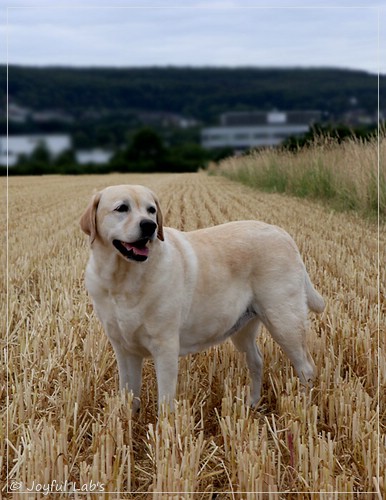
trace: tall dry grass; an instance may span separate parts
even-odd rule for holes
[[[0,462],[3,498],[69,498],[51,491],[72,491],[71,498],[216,498],[226,499],[305,498],[381,498],[386,496],[385,459],[385,411],[384,266],[380,276],[380,306],[378,310],[377,263],[377,227],[353,214],[338,214],[308,201],[254,191],[224,178],[195,175],[13,178],[9,179],[9,232],[8,277],[2,253],[2,284],[8,283],[8,324],[6,318],[4,288],[1,321],[5,334],[1,340],[1,391]],[[313,390],[303,393],[287,359],[263,329],[258,340],[265,358],[262,405],[257,411],[247,408],[248,382],[244,360],[229,343],[200,354],[181,359],[175,415],[165,413],[157,420],[155,375],[152,361],[145,362],[140,416],[131,415],[129,398],[118,394],[118,377],[114,354],[93,311],[83,285],[84,270],[88,256],[88,243],[78,226],[78,220],[94,188],[125,182],[146,184],[159,193],[167,225],[189,230],[230,220],[256,218],[283,226],[296,239],[313,281],[328,303],[322,317],[311,316],[309,341],[319,375]],[[380,262],[385,258],[385,235],[380,231]],[[38,490],[51,489],[46,497]]]
[[[329,205],[339,210],[355,210],[367,215],[376,215],[378,211],[378,198],[380,215],[386,217],[386,171],[385,167],[386,149],[386,140],[384,132],[379,141],[375,138],[367,143],[357,139],[349,139],[340,144],[334,139],[327,137],[317,138],[312,145],[294,152],[283,149],[268,149],[252,152],[244,156],[228,158],[222,161],[219,166],[211,165],[210,169],[211,173],[219,173],[233,180],[239,181],[249,186],[271,192],[279,192],[294,195],[302,198],[307,197],[327,201]]]

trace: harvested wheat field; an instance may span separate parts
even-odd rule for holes
[[[377,226],[353,214],[336,213],[316,203],[276,194],[262,194],[229,180],[200,174],[9,178],[8,335],[2,338],[1,353],[1,476],[4,498],[69,498],[63,493],[71,492],[70,498],[248,499],[381,498],[386,496],[385,459],[385,391],[386,369],[384,343],[384,265],[380,270],[381,312],[378,308],[377,263]],[[313,282],[328,304],[322,316],[310,315],[309,345],[319,373],[314,389],[303,392],[287,358],[263,328],[257,340],[265,358],[262,405],[255,411],[247,407],[248,377],[243,357],[228,343],[200,354],[181,359],[176,412],[157,419],[155,374],[152,361],[145,361],[140,415],[132,416],[127,397],[118,395],[118,374],[114,355],[84,288],[84,272],[88,256],[88,240],[77,223],[94,189],[121,183],[138,183],[147,185],[158,193],[167,225],[190,230],[229,221],[255,218],[284,227],[296,240]],[[385,263],[385,232],[380,229],[380,263]]]

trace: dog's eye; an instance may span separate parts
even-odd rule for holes
[[[120,212],[128,212],[129,210],[129,206],[126,204],[123,204],[119,205],[116,209],[115,207],[115,211]]]
[[[156,208],[152,206],[150,206],[147,210],[149,214],[155,214],[156,212]]]

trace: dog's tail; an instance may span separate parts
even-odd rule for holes
[[[309,309],[317,313],[323,312],[325,305],[324,299],[322,297],[315,289],[305,268],[304,269],[305,283],[307,302]]]

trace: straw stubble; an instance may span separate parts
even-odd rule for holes
[[[25,498],[21,491],[41,485],[102,485],[112,498],[130,498],[129,491],[142,498],[208,498],[219,492],[218,498],[276,498],[301,492],[304,498],[352,498],[353,491],[385,494],[385,453],[381,438],[385,422],[384,389],[385,379],[384,332],[378,330],[380,317],[384,317],[383,288],[385,270],[381,269],[381,311],[377,306],[377,227],[358,216],[334,212],[311,202],[252,190],[222,178],[196,174],[178,175],[9,178],[8,334],[2,341],[2,388],[8,383],[8,404],[4,389],[1,432],[2,482],[18,481],[23,487],[12,496]],[[166,224],[186,231],[234,220],[258,218],[285,228],[296,240],[313,281],[328,303],[322,316],[310,316],[309,344],[319,373],[314,389],[303,392],[287,358],[263,328],[258,339],[265,361],[262,405],[255,411],[247,406],[249,380],[243,357],[229,343],[181,360],[175,415],[170,415],[166,409],[157,422],[155,374],[152,361],[145,361],[140,415],[132,416],[129,396],[119,396],[115,358],[86,293],[83,281],[89,246],[77,222],[94,189],[118,183],[142,183],[155,190],[160,197]],[[381,263],[384,258],[385,240],[381,231]],[[43,498],[42,493],[30,492],[29,498]]]

